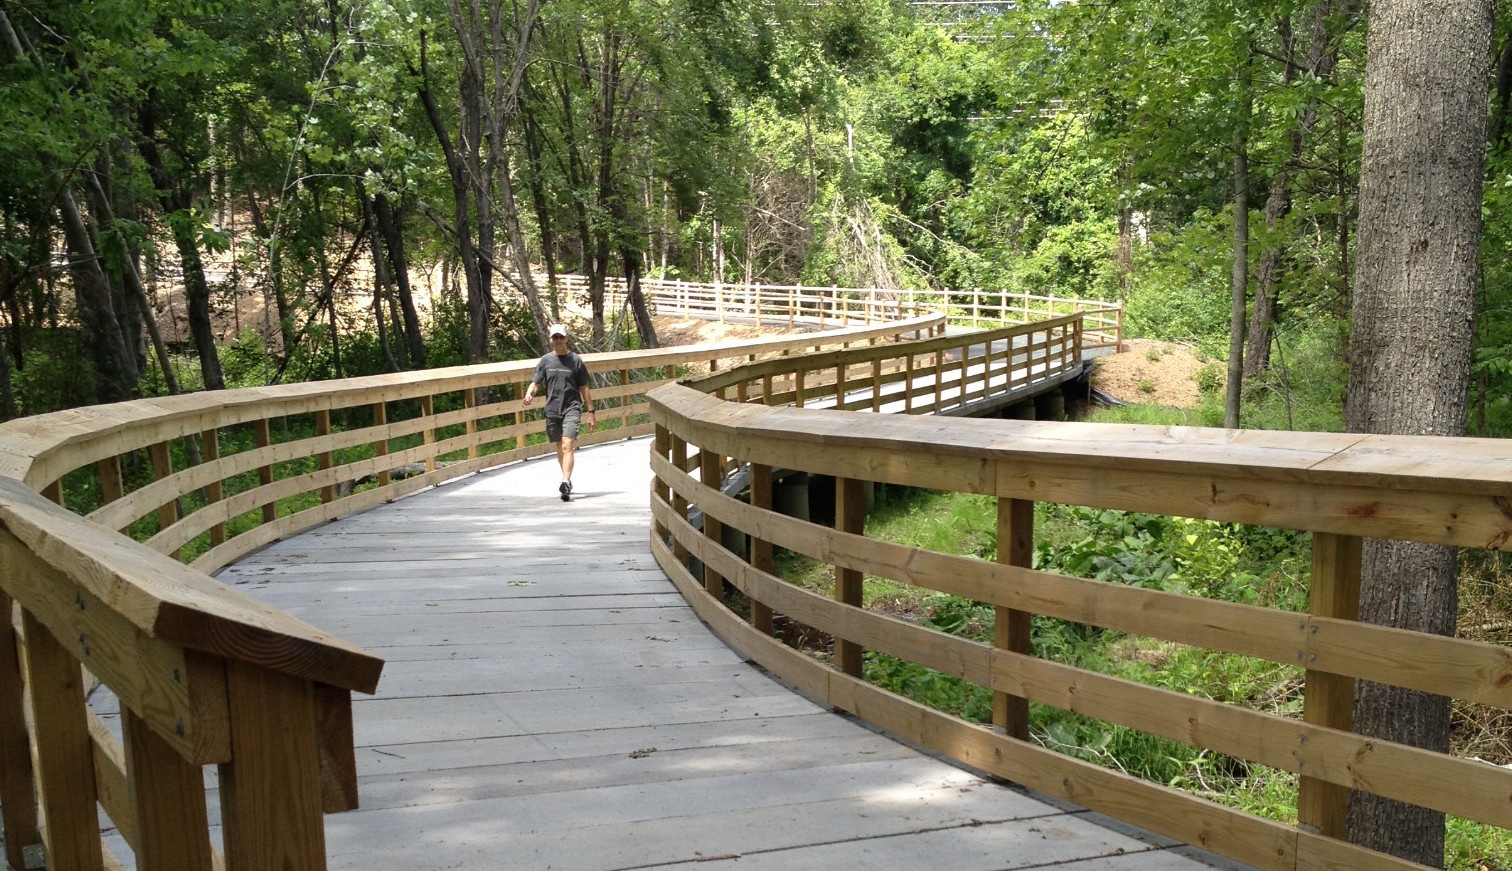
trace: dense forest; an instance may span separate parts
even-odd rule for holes
[[[248,0],[105,0],[88,4],[11,0],[1,10],[0,287],[4,416],[154,393],[435,366],[535,353],[542,329],[568,306],[587,312],[584,347],[656,340],[643,311],[605,311],[602,279],[613,275],[938,290],[985,288],[1121,300],[1134,335],[1188,341],[1234,368],[1246,426],[1341,428],[1362,139],[1365,15],[1358,0],[1015,2],[640,0]],[[1505,20],[1495,34],[1502,61],[1485,79],[1490,133],[1470,431],[1495,435],[1512,425],[1508,191],[1512,53]],[[231,336],[213,326],[239,300],[266,312]],[[554,278],[569,271],[590,277],[589,299],[561,300]],[[187,329],[177,337],[155,329],[169,306],[187,309]]]

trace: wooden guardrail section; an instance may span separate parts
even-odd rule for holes
[[[219,584],[208,575],[261,546],[317,524],[491,466],[551,451],[539,416],[518,401],[535,365],[531,361],[149,399],[20,419],[0,425],[0,612],[6,616],[0,647],[0,816],[9,864],[20,870],[41,861],[56,871],[115,867],[116,860],[102,842],[97,810],[105,810],[144,868],[318,870],[326,866],[322,814],[357,806],[350,693],[374,691],[383,663],[376,657]],[[944,329],[942,315],[885,324],[645,352],[587,355],[601,425],[582,444],[651,433],[645,392],[687,371],[716,371],[757,359],[934,335]],[[217,765],[224,857],[212,850],[202,767]],[[120,735],[90,702],[97,680],[120,702]]]
[[[1495,766],[1364,737],[1351,732],[1354,682],[1367,679],[1499,707],[1512,708],[1512,654],[1505,647],[1365,625],[1357,621],[1361,540],[1366,537],[1414,540],[1472,548],[1505,549],[1512,538],[1512,443],[1504,441],[917,417],[791,407],[808,394],[768,390],[769,362],[658,388],[650,397],[655,426],[652,546],[658,561],[705,620],[743,653],[822,701],[977,768],[1261,869],[1421,868],[1347,843],[1342,837],[1348,791],[1359,789],[1505,828],[1512,827],[1512,773]],[[1294,613],[1071,577],[1030,569],[1036,500],[1306,530],[1314,536],[1309,613]],[[1031,655],[1028,636],[1033,614],[1301,667],[1306,677],[1302,719],[1271,715],[1115,678]],[[1269,821],[1047,749],[1029,739],[1028,703],[1047,704],[1298,775],[1298,827]],[[996,496],[999,556],[994,562],[901,546],[864,536],[863,481]],[[860,678],[864,650],[879,651],[992,689],[995,730],[969,723],[885,692]],[[864,576],[883,577],[996,606],[995,644],[974,642],[861,608]],[[836,477],[836,518],[833,529],[773,511],[773,469],[797,470]],[[773,549],[780,546],[835,566],[834,599],[801,590],[773,575]],[[782,362],[800,384],[803,362],[815,373],[900,364],[908,344]],[[830,634],[836,642],[830,664],[772,638],[773,613]],[[738,498],[720,490],[728,469],[747,465],[751,486]],[[749,600],[748,618],[737,614],[726,599],[732,587]],[[700,528],[688,522],[690,505],[703,517]]]
[[[639,286],[656,313],[720,320],[731,319],[767,326],[806,324],[824,329],[912,318],[932,312],[943,312],[951,323],[982,330],[1036,322],[1080,313],[1086,348],[1122,348],[1123,306],[1099,300],[1082,300],[1004,291],[967,290],[923,291],[905,289],[849,288],[795,285],[732,285],[643,278]],[[588,279],[580,275],[558,276],[559,285],[570,298],[587,297]],[[610,306],[623,307],[626,287],[623,277],[605,282]]]

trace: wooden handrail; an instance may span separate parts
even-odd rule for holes
[[[649,304],[658,314],[745,320],[758,326],[765,324],[791,327],[800,322],[823,328],[857,321],[868,324],[919,316],[936,311],[944,312],[952,322],[976,329],[989,329],[1078,313],[1084,316],[1085,346],[1122,349],[1123,306],[1108,301],[1046,296],[1008,291],[960,290],[924,292],[907,289],[851,288],[775,284],[733,285],[642,277],[639,285]],[[571,295],[586,293],[589,284],[586,276],[558,275],[559,288]],[[610,307],[622,307],[627,290],[625,278],[606,278]]]
[[[0,804],[8,862],[20,869],[45,831],[48,867],[93,869],[114,866],[97,829],[102,807],[147,868],[170,858],[176,868],[325,868],[323,813],[351,809],[357,804],[350,693],[374,691],[383,663],[371,654],[224,586],[207,574],[268,543],[325,521],[491,466],[549,452],[542,419],[519,402],[534,361],[155,398],[21,419],[0,425],[0,610],[7,616],[0,654]],[[600,384],[594,391],[605,425],[580,441],[589,444],[651,433],[645,392],[674,378],[774,356],[934,335],[944,330],[944,316],[926,315],[814,333],[636,352],[585,355]],[[86,678],[108,685],[120,702],[122,728],[117,736],[86,705]],[[224,857],[210,847],[204,765],[218,766]],[[150,481],[125,480],[123,457],[149,457]],[[186,438],[199,441],[201,462],[188,466],[175,446]],[[141,524],[153,527],[140,542],[118,532]],[[33,723],[13,715],[30,695]],[[68,512],[59,503],[81,505],[88,517]]]
[[[1512,828],[1512,772],[1479,762],[1360,736],[1351,732],[1350,703],[1358,679],[1386,683],[1512,709],[1512,654],[1501,646],[1358,623],[1359,543],[1366,536],[1505,550],[1512,539],[1512,443],[1497,440],[1274,432],[880,415],[796,407],[812,380],[857,364],[930,366],[935,345],[921,342],[754,364],[658,388],[648,396],[655,425],[652,552],[697,611],[740,651],[817,698],[973,766],[1258,868],[1421,868],[1343,841],[1343,803],[1355,788],[1504,828]],[[1036,658],[1008,630],[991,645],[970,641],[859,608],[853,589],[842,602],[809,593],[774,576],[768,555],[775,546],[808,555],[847,576],[871,575],[987,603],[1011,621],[1037,614],[1291,666],[1306,677],[1303,720],[1247,710]],[[1035,571],[1002,535],[1024,538],[1035,500],[1312,531],[1315,540],[1309,613],[1297,613]],[[1000,499],[999,563],[897,545],[779,514],[768,495],[739,498],[688,472],[689,462],[699,467],[747,464],[754,470],[785,469],[835,477],[838,495],[858,480],[989,495]],[[1299,776],[1298,827],[1266,820],[1049,750],[1027,739],[1021,713],[1028,702],[1042,703],[1293,773]],[[773,613],[830,634],[839,650],[874,650],[974,682],[999,694],[994,732],[871,687],[839,662],[832,667],[770,637]],[[806,385],[796,392],[746,390],[741,402],[728,401],[738,385],[758,385],[776,376]],[[727,585],[749,600],[750,623],[724,602]],[[716,539],[688,521],[687,505],[722,528]],[[748,537],[749,560],[723,544]],[[683,553],[704,567],[695,578]]]

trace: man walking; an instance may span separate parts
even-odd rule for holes
[[[567,330],[564,324],[554,324],[549,327],[551,350],[540,358],[523,399],[524,407],[531,406],[538,388],[546,393],[545,413],[547,437],[555,446],[562,477],[558,490],[563,502],[571,499],[575,444],[580,430],[581,418],[586,409],[588,430],[592,431],[597,423],[591,397],[589,372],[581,357],[568,349]]]

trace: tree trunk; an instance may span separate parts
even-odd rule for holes
[[[559,323],[561,319],[557,261],[555,225],[551,213],[544,181],[544,156],[540,141],[539,126],[531,112],[525,109],[522,113],[522,122],[527,159],[530,169],[529,186],[534,210],[541,239],[541,255],[546,271],[551,320]]]
[[[1259,255],[1244,358],[1243,377],[1247,380],[1268,370],[1274,329],[1280,311],[1279,296],[1280,285],[1287,270],[1287,251],[1274,240]],[[1293,201],[1292,186],[1304,159],[1307,140],[1320,118],[1321,99],[1315,96],[1308,101],[1291,132],[1289,156],[1272,178],[1264,212],[1268,239],[1280,240],[1284,237],[1275,231],[1290,213]],[[1359,0],[1347,0],[1338,4],[1332,0],[1322,0],[1313,7],[1307,52],[1302,60],[1302,68],[1311,78],[1330,83],[1335,80],[1338,55],[1334,25],[1341,20],[1350,28],[1357,19]],[[1278,24],[1285,62],[1284,81],[1290,87],[1299,73],[1289,19],[1283,18]]]
[[[1493,0],[1374,0],[1368,28],[1364,126],[1352,340],[1353,356],[1345,420],[1350,432],[1452,436],[1464,433],[1473,328],[1487,117],[1487,79],[1491,56]],[[1365,543],[1360,619],[1373,623],[1449,635],[1454,631],[1457,609],[1455,550],[1440,546],[1372,540]],[[1357,792],[1351,798],[1348,821],[1351,841],[1438,868],[1444,860],[1444,815]],[[1361,682],[1356,696],[1356,730],[1363,734],[1442,751],[1449,747],[1449,701],[1443,697]]]
[[[100,402],[111,402],[131,398],[141,377],[136,359],[119,331],[119,318],[112,301],[108,280],[101,267],[95,242],[70,190],[65,188],[58,196],[58,207],[63,219],[64,232],[70,254],[70,268],[80,320],[95,356],[95,367],[100,379]]]
[[[156,139],[155,99],[150,96],[139,109],[139,134],[138,149],[148,167],[165,220],[169,224],[181,261],[191,337],[199,357],[205,389],[216,390],[225,388],[210,312],[210,292],[191,215],[192,198],[186,185],[169,172]]]
[[[625,273],[628,303],[634,319],[642,348],[650,349],[660,347],[654,324],[641,288],[641,257],[638,251],[630,247],[625,247],[622,251]]]
[[[1248,129],[1251,115],[1250,60],[1246,54],[1239,71],[1239,114],[1235,129],[1234,181],[1235,191],[1233,206],[1234,235],[1231,296],[1230,340],[1225,397],[1225,428],[1239,429],[1243,365],[1245,319],[1248,283],[1249,205],[1248,159]]]
[[[373,206],[374,215],[383,237],[388,261],[395,286],[402,315],[403,330],[410,368],[423,369],[426,365],[426,354],[419,316],[414,301],[408,274],[408,263],[402,228],[386,196],[380,193],[374,197]]]

